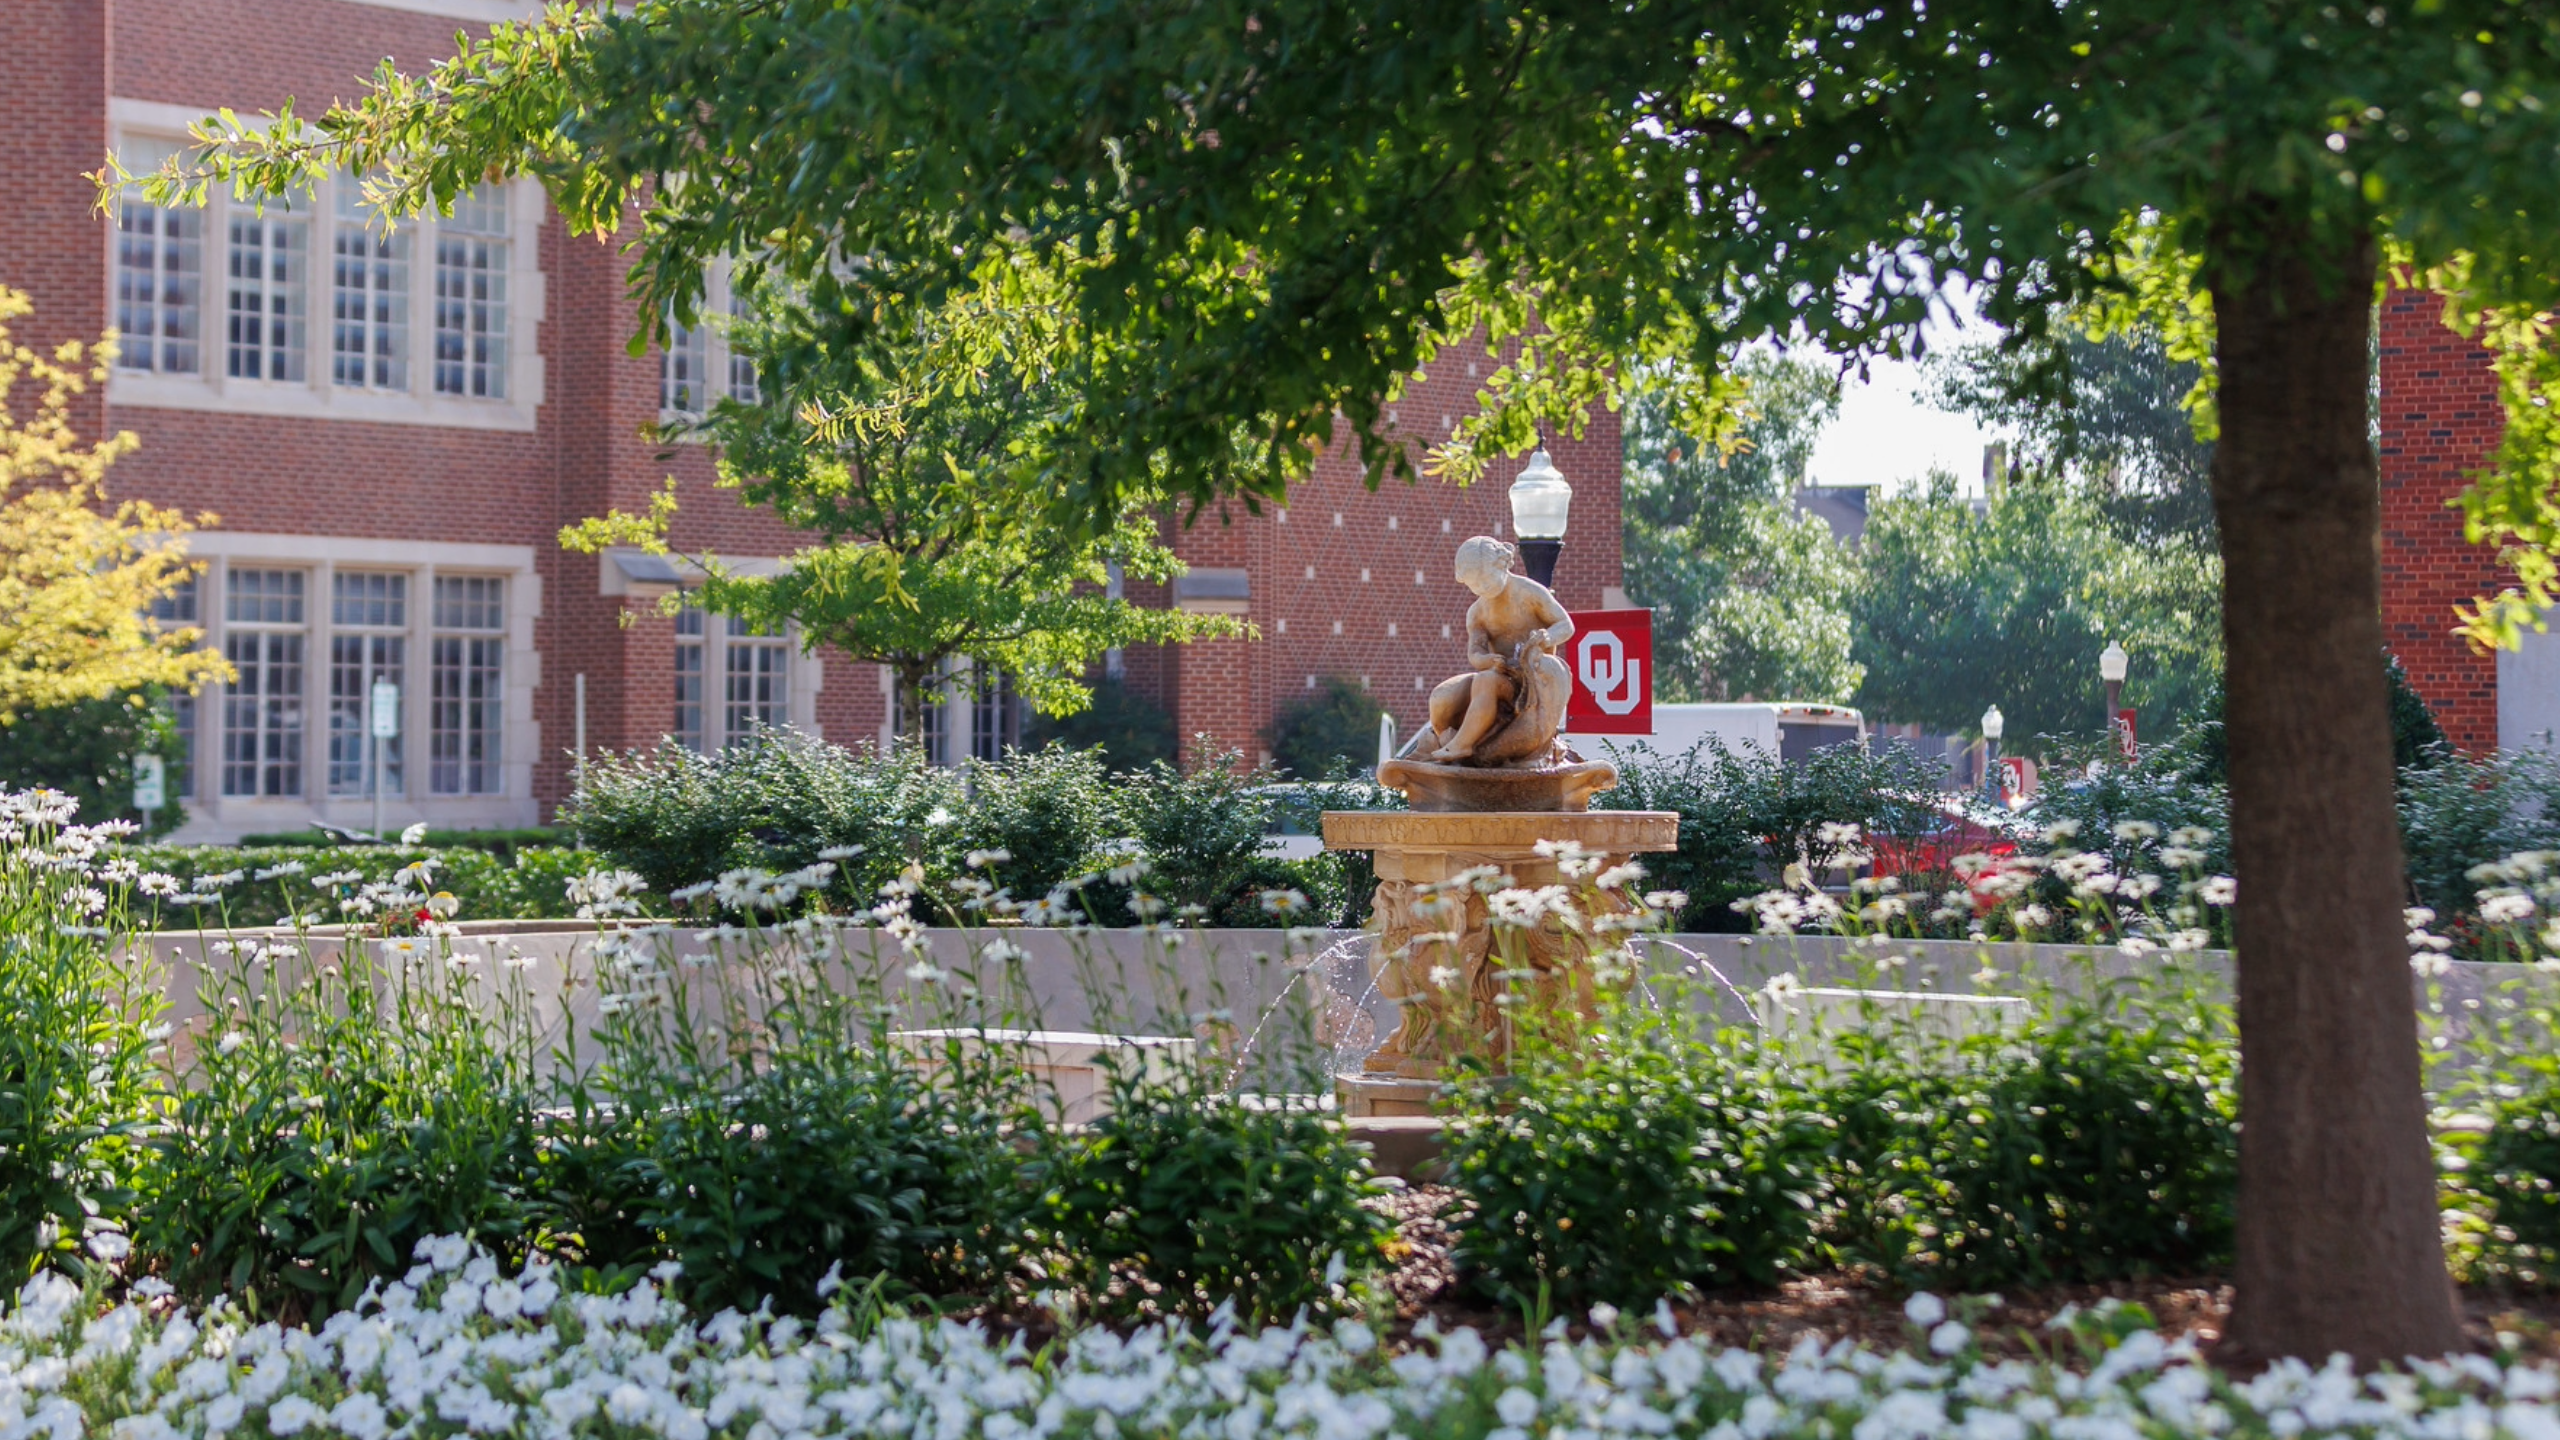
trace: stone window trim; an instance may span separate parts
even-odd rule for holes
[[[539,255],[549,210],[537,183],[510,181],[500,191],[504,230],[503,350],[470,374],[499,376],[504,392],[493,399],[438,391],[437,242],[447,222],[433,215],[402,222],[394,233],[405,234],[403,352],[387,369],[392,384],[342,384],[336,350],[338,194],[343,177],[317,196],[292,197],[287,210],[270,201],[266,217],[293,219],[301,228],[298,322],[301,332],[299,379],[235,377],[228,342],[232,221],[256,216],[256,207],[217,190],[194,216],[197,241],[194,357],[191,370],[116,368],[107,382],[108,403],[155,408],[531,433],[544,396],[545,371],[537,339],[547,306]],[[108,104],[119,152],[150,151],[184,143],[186,126],[203,115],[200,108],[118,98]],[[115,222],[101,226],[109,254],[110,307],[122,275],[117,255],[135,243]]]
[[[659,347],[660,389],[660,424],[670,427],[696,426],[724,398],[753,404],[761,392],[753,363],[732,351],[729,329],[743,313],[743,298],[732,289],[733,261],[721,257],[707,265],[696,326],[680,328],[669,314],[670,338]],[[707,438],[698,432],[677,428],[676,441],[698,443]]]
[[[404,763],[398,787],[385,780],[386,822],[400,826],[417,819],[453,827],[536,824],[531,773],[543,747],[533,701],[542,673],[534,635],[543,602],[533,547],[217,531],[190,534],[188,552],[205,565],[198,622],[217,651],[226,647],[228,577],[232,569],[291,570],[304,574],[304,715],[301,795],[222,795],[221,686],[208,686],[196,710],[196,752],[213,762],[198,765],[183,799],[190,813],[187,835],[227,838],[241,832],[288,829],[315,819],[366,829],[371,823],[371,801],[364,793],[328,793],[331,648],[336,637],[391,633],[369,613],[339,624],[336,574],[403,575],[403,708]],[[453,630],[436,622],[437,578],[486,577],[501,581],[498,624],[486,633],[503,640],[500,780],[494,793],[435,794],[425,756],[433,718],[428,671],[433,637]]]

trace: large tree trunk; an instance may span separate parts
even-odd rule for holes
[[[2222,429],[2211,476],[2226,568],[2227,726],[2235,875],[2242,1130],[2234,1309],[2219,1359],[2247,1366],[2294,1354],[2316,1361],[2340,1350],[2365,1363],[2449,1352],[2462,1340],[2441,1244],[2403,919],[2404,873],[2394,811],[2394,777],[2379,613],[2377,471],[2366,425],[2368,341],[2376,251],[2369,237],[2317,245],[2283,217],[2249,213],[2233,226],[2248,261],[2213,272]]]

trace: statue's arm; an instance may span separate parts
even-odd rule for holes
[[[1477,612],[1481,607],[1481,603],[1470,608],[1468,627],[1469,662],[1472,668],[1478,671],[1492,670],[1501,664],[1503,659],[1485,622]]]
[[[1550,594],[1539,602],[1540,617],[1546,637],[1545,648],[1559,649],[1572,639],[1576,631],[1570,616]]]

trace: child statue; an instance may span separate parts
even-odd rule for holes
[[[1478,597],[1466,614],[1470,671],[1442,682],[1430,696],[1431,725],[1402,749],[1401,756],[1439,764],[1478,767],[1527,767],[1551,764],[1570,695],[1571,675],[1553,652],[1574,636],[1573,621],[1544,585],[1510,572],[1516,548],[1498,539],[1477,535],[1458,547],[1455,577]]]

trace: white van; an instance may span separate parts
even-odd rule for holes
[[[1749,745],[1789,763],[1799,761],[1826,747],[1864,742],[1865,727],[1862,713],[1854,708],[1821,704],[1748,702],[1657,704],[1652,707],[1653,731],[1648,735],[1566,736],[1575,749],[1593,758],[1621,758],[1639,744],[1664,757],[1680,757],[1712,736],[1736,754]]]

